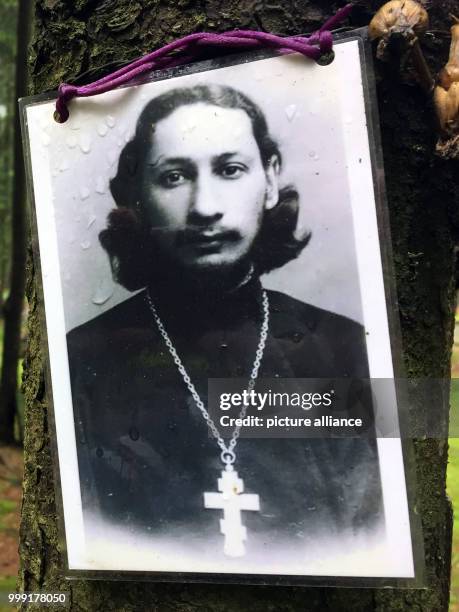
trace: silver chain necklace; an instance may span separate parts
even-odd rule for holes
[[[241,425],[236,427],[227,446],[215,425],[188,374],[160,317],[156,307],[147,289],[146,297],[147,302],[158,329],[195,403],[209,427],[221,451],[220,458],[225,467],[218,481],[218,488],[221,493],[204,493],[204,508],[223,509],[224,513],[224,518],[220,520],[221,533],[225,536],[224,552],[229,556],[241,556],[245,554],[244,542],[247,537],[246,528],[241,524],[240,510],[251,510],[256,511],[260,509],[259,495],[255,494],[243,494],[244,484],[232,467],[236,459],[235,448],[240,435]],[[269,327],[269,301],[266,291],[262,288],[262,307],[263,319],[260,331],[260,336],[248,384],[249,392],[254,388],[263,356]],[[239,415],[240,420],[244,418],[248,407],[244,405]]]

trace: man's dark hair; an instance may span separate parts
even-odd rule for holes
[[[142,204],[139,199],[141,165],[153,137],[155,124],[167,117],[180,107],[200,102],[228,109],[240,109],[247,113],[250,119],[254,136],[258,146],[263,165],[266,169],[275,155],[281,166],[282,158],[277,144],[270,136],[266,120],[261,109],[244,94],[230,87],[218,85],[198,85],[193,87],[173,89],[151,100],[144,108],[137,122],[135,134],[121,152],[116,176],[110,182],[110,190],[118,207],[108,215],[108,227],[99,234],[100,242],[109,255],[115,280],[131,291],[147,286],[152,267],[160,256],[152,243],[151,233],[142,213]],[[299,211],[299,194],[291,185],[280,189],[278,203],[274,208],[265,211],[260,230],[252,249],[251,258],[259,275],[282,266],[289,261],[297,257],[309,240],[310,233],[299,238],[295,237]]]

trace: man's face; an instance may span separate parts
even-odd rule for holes
[[[180,265],[192,270],[230,269],[248,254],[260,227],[264,210],[274,206],[278,201],[277,180],[278,161],[274,158],[268,168],[264,168],[248,115],[243,110],[222,108],[204,103],[193,103],[179,108],[155,125],[150,148],[146,155],[142,172],[140,202],[156,242],[164,254]]]

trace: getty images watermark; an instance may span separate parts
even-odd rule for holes
[[[373,416],[371,391],[365,381],[343,381],[320,379],[259,379],[255,389],[247,389],[247,379],[209,379],[209,411],[222,436],[230,437],[235,427],[241,428],[241,437],[323,437],[331,434],[346,435],[362,435],[373,427]]]
[[[231,438],[235,427],[240,427],[240,437],[361,437],[400,437],[415,438],[422,437],[443,438],[448,435],[447,422],[440,422],[430,407],[445,400],[449,392],[449,382],[443,379],[304,379],[279,377],[267,379],[260,378],[253,389],[248,388],[248,379],[208,379],[208,412],[223,438]],[[450,436],[459,436],[459,416],[450,415]],[[416,408],[416,420],[409,417]]]
[[[259,392],[245,389],[240,393],[226,393],[224,392],[220,394],[220,410],[228,410],[234,407],[251,406],[259,411],[264,409],[264,407],[280,407],[289,406],[300,407],[305,410],[309,410],[314,407],[324,406],[328,407],[332,405],[332,398],[335,392],[334,389],[323,393],[301,393],[295,392],[291,393],[285,392],[275,392],[270,389],[266,392]]]
[[[266,392],[260,392],[245,389],[240,393],[232,393],[224,392],[220,394],[220,409],[225,412],[235,408],[255,410],[259,412],[268,408],[275,409],[300,409],[304,411],[310,411],[314,408],[325,408],[332,407],[335,389],[323,393],[317,392],[290,393],[286,392],[276,392],[270,389]],[[235,417],[225,413],[219,417],[219,423],[221,427],[265,428],[267,430],[282,428],[307,427],[321,428],[340,427],[362,428],[363,424],[362,418],[348,417],[337,417],[330,414],[323,414],[314,417],[296,416],[288,416],[284,414],[276,414],[267,417],[253,414],[240,414]]]

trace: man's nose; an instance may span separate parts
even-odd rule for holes
[[[192,195],[189,212],[189,221],[194,222],[206,220],[206,222],[218,220],[223,216],[223,212],[221,208],[221,198],[218,197],[216,186],[212,177],[205,175],[201,175],[196,178]]]

